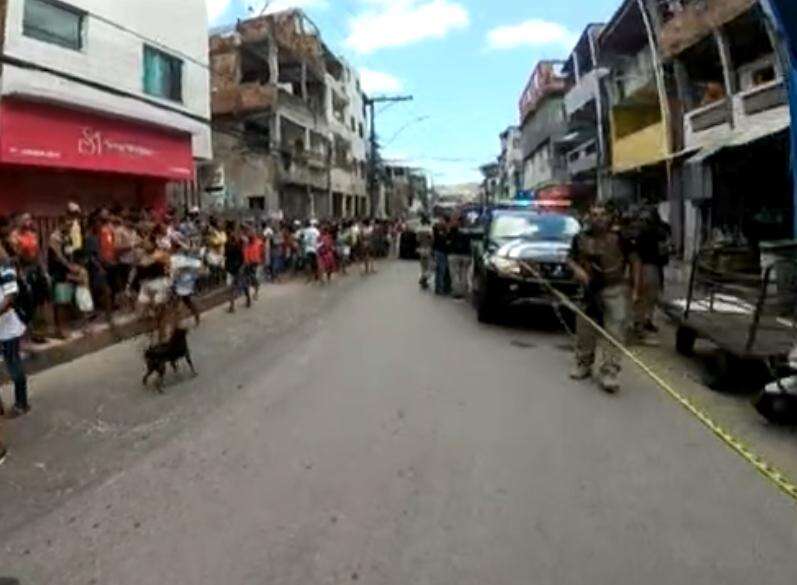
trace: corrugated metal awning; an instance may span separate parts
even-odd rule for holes
[[[751,127],[744,130],[732,132],[719,142],[705,146],[695,155],[687,160],[687,164],[700,164],[727,148],[736,148],[747,145],[753,142],[784,131],[790,128],[790,116],[784,116],[770,120],[762,121]]]

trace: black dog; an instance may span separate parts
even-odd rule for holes
[[[187,362],[194,376],[198,375],[194,367],[191,357],[187,341],[187,330],[183,329],[176,329],[168,342],[154,346],[147,350],[145,354],[145,358],[148,370],[143,379],[143,384],[146,386],[150,377],[157,372],[158,378],[157,390],[162,393],[163,389],[163,381],[166,371],[167,364],[170,364],[176,373],[178,362],[183,359]]]

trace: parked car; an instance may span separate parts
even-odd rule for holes
[[[521,304],[553,306],[557,301],[543,284],[541,278],[546,280],[559,290],[573,299],[580,294],[581,288],[567,264],[567,258],[573,239],[581,229],[579,222],[571,216],[556,212],[543,212],[527,208],[511,209],[493,209],[484,216],[482,237],[474,244],[474,259],[472,297],[480,322],[493,321],[498,310],[505,307]]]

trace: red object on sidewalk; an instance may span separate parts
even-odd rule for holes
[[[116,173],[183,181],[194,180],[195,172],[190,134],[182,133],[51,105],[7,99],[0,102],[0,162],[9,164]]]

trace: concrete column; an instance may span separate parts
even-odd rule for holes
[[[734,72],[734,66],[727,37],[723,30],[714,30],[713,34],[719,53],[723,71],[725,89],[729,99],[735,94],[737,90]]]
[[[307,63],[303,59],[301,69],[301,96],[305,103],[308,99],[307,76]]]

